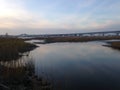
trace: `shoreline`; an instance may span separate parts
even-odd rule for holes
[[[0,65],[0,90],[30,90],[52,90],[52,84],[47,80],[43,78],[45,77],[42,77],[40,78],[35,75],[35,70],[34,66],[35,67],[33,63],[31,62],[30,62],[24,66],[18,67],[9,67],[2,65]],[[23,39],[13,38],[0,38],[0,61],[7,62],[12,61],[10,60],[14,60],[14,61],[23,56],[25,52],[28,52],[38,47],[37,45],[30,43],[25,42]]]

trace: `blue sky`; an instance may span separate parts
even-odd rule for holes
[[[102,31],[120,30],[120,0],[0,0],[0,34],[3,34],[7,32],[11,34],[16,34],[25,33],[32,34],[53,33],[63,33],[82,32]]]

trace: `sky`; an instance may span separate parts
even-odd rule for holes
[[[4,33],[13,34],[24,34],[22,33],[31,34],[42,34],[66,33],[72,33],[85,32],[104,31],[109,31],[120,30],[120,0],[0,0],[0,34],[6,34]]]

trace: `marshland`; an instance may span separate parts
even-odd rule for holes
[[[0,0],[0,90],[120,90],[120,0]]]
[[[20,52],[21,53],[27,52],[37,47],[36,45],[28,43],[25,43],[24,40],[16,38],[0,38],[0,60],[3,60],[1,61],[6,60],[11,60],[16,59],[21,56]]]
[[[117,42],[108,42],[110,43],[110,47],[117,49],[119,49],[120,51],[120,41],[115,41]]]
[[[23,57],[27,57],[27,55],[29,55],[24,53],[30,52],[30,51],[35,49],[36,47],[37,49],[37,46],[33,44],[28,43],[27,44],[24,40],[16,38],[0,38],[0,90],[32,90],[36,89],[37,90],[47,90],[47,89],[51,90],[51,85],[47,80],[43,80],[43,78],[38,78],[35,74],[34,68],[34,64],[32,63],[24,63],[24,66],[22,63],[21,58]],[[17,61],[17,65],[16,67],[16,63]]]

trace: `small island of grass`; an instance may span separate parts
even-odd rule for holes
[[[16,38],[0,38],[0,60],[3,60],[1,61],[6,60],[4,61],[9,60],[13,60],[14,58],[14,60],[20,57],[21,56],[21,52],[22,53],[32,50],[37,47],[36,45],[24,42],[24,40]]]

